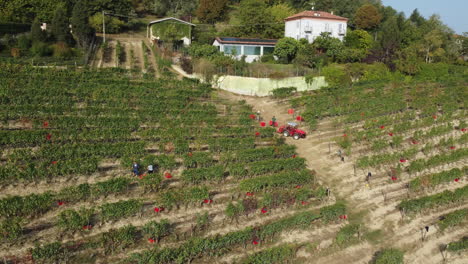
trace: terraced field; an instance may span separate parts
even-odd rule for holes
[[[3,64],[1,74],[1,178],[1,197],[0,204],[2,236],[1,259],[9,263],[22,262],[113,263],[119,261],[133,263],[205,262],[209,259],[237,261],[245,257],[245,249],[256,251],[277,244],[288,231],[301,230],[320,235],[322,226],[338,229],[347,208],[329,196],[317,180],[317,176],[295,152],[295,147],[284,144],[284,139],[275,136],[273,128],[259,126],[251,117],[252,109],[243,102],[223,100],[209,87],[190,80],[177,81],[168,79],[152,81],[132,79],[126,71],[117,69],[100,71],[39,69],[15,65]],[[140,163],[139,177],[131,174],[132,160]],[[157,173],[148,174],[145,167],[151,164],[157,165]]]
[[[0,258],[4,263],[347,263],[366,263],[387,258],[404,258],[405,263],[467,263],[466,243],[468,216],[466,105],[467,100],[466,76],[455,68],[449,79],[402,82],[358,83],[348,90],[325,89],[284,100],[239,96],[216,90],[192,80],[138,78],[133,72],[116,68],[96,70],[78,69],[63,70],[34,68],[2,63],[0,74],[1,133],[0,201],[1,235]],[[309,135],[304,139],[284,138],[253,118],[258,109],[266,119],[275,114],[281,124],[296,118]],[[131,175],[132,161],[140,165],[139,176]],[[154,164],[157,172],[150,174],[145,168]],[[287,113],[292,108],[296,111],[294,117]],[[344,161],[336,154],[340,148]]]

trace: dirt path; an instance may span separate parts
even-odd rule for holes
[[[143,35],[139,34],[117,34],[115,35],[106,35],[107,42],[109,47],[107,56],[103,56],[103,51],[101,47],[96,53],[95,58],[93,58],[91,66],[99,68],[117,67],[119,66],[126,69],[139,69],[142,73],[147,73],[144,62],[145,52],[142,46],[142,41],[150,51],[147,55],[149,66],[153,68],[156,72],[157,68],[157,64],[147,38]],[[125,57],[120,66],[117,62],[115,47],[119,41],[125,53]]]
[[[306,139],[295,140],[290,137],[286,138],[286,143],[296,146],[297,153],[306,160],[308,168],[317,172],[319,182],[324,186],[330,187],[333,195],[339,200],[345,201],[349,210],[353,213],[365,212],[365,226],[371,230],[379,229],[383,231],[380,244],[364,243],[342,250],[331,255],[315,258],[316,263],[368,263],[374,253],[384,247],[396,246],[402,249],[412,249],[408,254],[409,263],[429,263],[432,258],[441,263],[442,258],[436,244],[446,243],[455,240],[463,233],[468,233],[467,229],[447,234],[441,235],[437,233],[428,237],[428,241],[421,245],[419,232],[422,226],[434,223],[441,212],[437,211],[418,217],[416,221],[401,221],[401,215],[396,207],[399,201],[407,196],[406,182],[413,176],[407,175],[402,176],[403,180],[396,183],[390,183],[384,175],[374,175],[370,185],[365,182],[367,171],[355,169],[354,162],[355,156],[345,156],[345,161],[341,162],[336,154],[339,148],[335,143],[333,139],[342,135],[344,129],[335,127],[334,120],[325,120],[320,122],[316,130],[312,131],[305,126],[299,127],[307,132]],[[219,91],[220,97],[232,100],[244,100],[253,107],[254,112],[259,111],[264,121],[268,123],[272,116],[276,116],[277,122],[281,125],[289,121],[297,122],[288,112],[289,106],[287,102],[280,102],[267,97],[256,97],[237,95],[224,91]],[[440,188],[445,189],[453,189],[463,185],[448,184]],[[459,257],[452,257],[450,261],[468,260],[466,255]],[[460,164],[454,164],[448,167],[455,166]],[[454,209],[446,208],[450,211]]]

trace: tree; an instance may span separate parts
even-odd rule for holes
[[[382,19],[382,16],[374,5],[366,4],[368,5],[364,5],[357,10],[354,19],[354,21],[358,29],[362,29],[371,30],[377,27],[380,23]]]
[[[315,39],[313,43],[314,47],[320,52],[318,53],[324,53],[329,57],[336,61],[338,58],[342,59],[343,55],[344,44],[337,38],[333,38],[329,32],[322,32],[320,36]]]
[[[239,14],[237,18],[242,26],[237,27],[237,32],[239,36],[250,37],[267,37],[271,35],[270,25],[273,21],[271,16],[268,11],[267,6],[263,0],[242,0],[239,6]]]
[[[414,9],[414,10],[410,16],[409,19],[411,22],[415,23],[416,26],[421,26],[426,22],[425,18],[421,16],[418,10],[419,9]]]
[[[305,66],[311,68],[316,68],[318,67],[320,63],[317,56],[316,55],[316,51],[313,45],[308,43],[304,45],[299,45],[299,48],[295,58],[293,62],[298,65]]]
[[[400,30],[398,26],[396,17],[391,18],[382,25],[382,30],[380,33],[379,41],[380,47],[382,51],[382,55],[380,59],[381,61],[386,63],[390,63],[395,53],[400,46],[401,40]]]
[[[344,42],[347,47],[365,50],[366,52],[371,48],[373,44],[373,40],[371,35],[366,31],[362,30],[356,30],[352,31],[348,31],[346,36],[345,37]]]
[[[88,16],[89,18],[88,12],[83,11],[87,9],[87,0],[78,0],[75,5],[72,12],[71,21],[72,27],[72,31],[76,39],[79,46],[86,49],[91,41],[95,37],[95,32],[93,28],[89,25]]]
[[[107,15],[106,17],[105,15],[105,27],[106,33],[110,33],[111,34],[120,32],[125,23],[119,19],[118,18]],[[97,32],[103,33],[103,15],[100,11],[89,18],[89,25]]]
[[[293,38],[289,37],[286,37],[279,40],[278,41],[275,47],[275,49],[273,54],[278,57],[279,57],[280,61],[281,61],[285,63],[290,63],[295,57],[299,47],[299,42]]]
[[[225,16],[228,9],[228,0],[200,0],[199,6],[197,10],[196,9],[196,14],[198,18],[202,23],[206,23],[213,24],[218,21],[223,19]]]
[[[396,66],[399,71],[409,75],[414,75],[416,74],[420,71],[422,60],[420,59],[419,52],[418,44],[414,44],[401,50],[401,51],[397,52],[397,55]]]
[[[68,17],[66,13],[66,9],[62,5],[58,5],[57,9],[55,11],[54,16],[52,22],[52,33],[56,40],[60,42],[64,42],[68,44],[70,44],[71,40],[69,24],[68,19]]]
[[[45,41],[47,37],[46,32],[42,30],[41,25],[41,23],[38,17],[36,17],[33,22],[31,26],[31,38],[33,42],[43,42]]]
[[[433,62],[434,58],[437,57],[441,58],[444,54],[446,50],[442,49],[442,45],[444,42],[443,35],[444,34],[437,29],[435,29],[425,35],[422,43],[424,52],[425,62],[429,63]]]
[[[270,28],[271,35],[269,37],[270,38],[279,38],[277,39],[284,37],[284,20],[288,17],[294,14],[294,10],[288,5],[284,3],[280,3],[272,6],[268,8],[268,13],[270,13],[273,20],[271,24],[267,26]]]
[[[464,32],[463,35],[461,43],[461,50],[460,52],[462,56],[468,56],[468,32]]]

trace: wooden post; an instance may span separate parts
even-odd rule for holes
[[[105,32],[105,13],[106,12],[102,11],[103,21],[103,43],[107,42],[106,41]]]

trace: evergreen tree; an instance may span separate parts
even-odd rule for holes
[[[41,25],[41,23],[38,17],[36,17],[33,22],[31,26],[31,38],[33,42],[43,42],[45,41],[47,37],[46,32],[42,30]]]
[[[89,15],[87,11],[87,5],[86,0],[78,0],[75,5],[72,11],[71,21],[73,34],[77,40],[79,46],[86,49],[91,41],[95,35],[94,29],[89,25],[88,19]]]
[[[416,24],[418,26],[420,26],[424,24],[425,22],[425,18],[421,16],[418,10],[419,9],[415,9],[412,13],[409,18],[409,20]]]
[[[396,52],[400,46],[401,41],[401,37],[400,30],[398,26],[397,17],[392,17],[382,25],[382,29],[379,40],[380,46],[382,50],[382,56],[381,60],[388,65],[392,60]]]
[[[71,40],[69,24],[68,19],[66,12],[66,9],[61,5],[59,5],[55,11],[54,16],[52,22],[52,32],[56,40],[60,42],[64,42],[68,44],[70,44]]]

